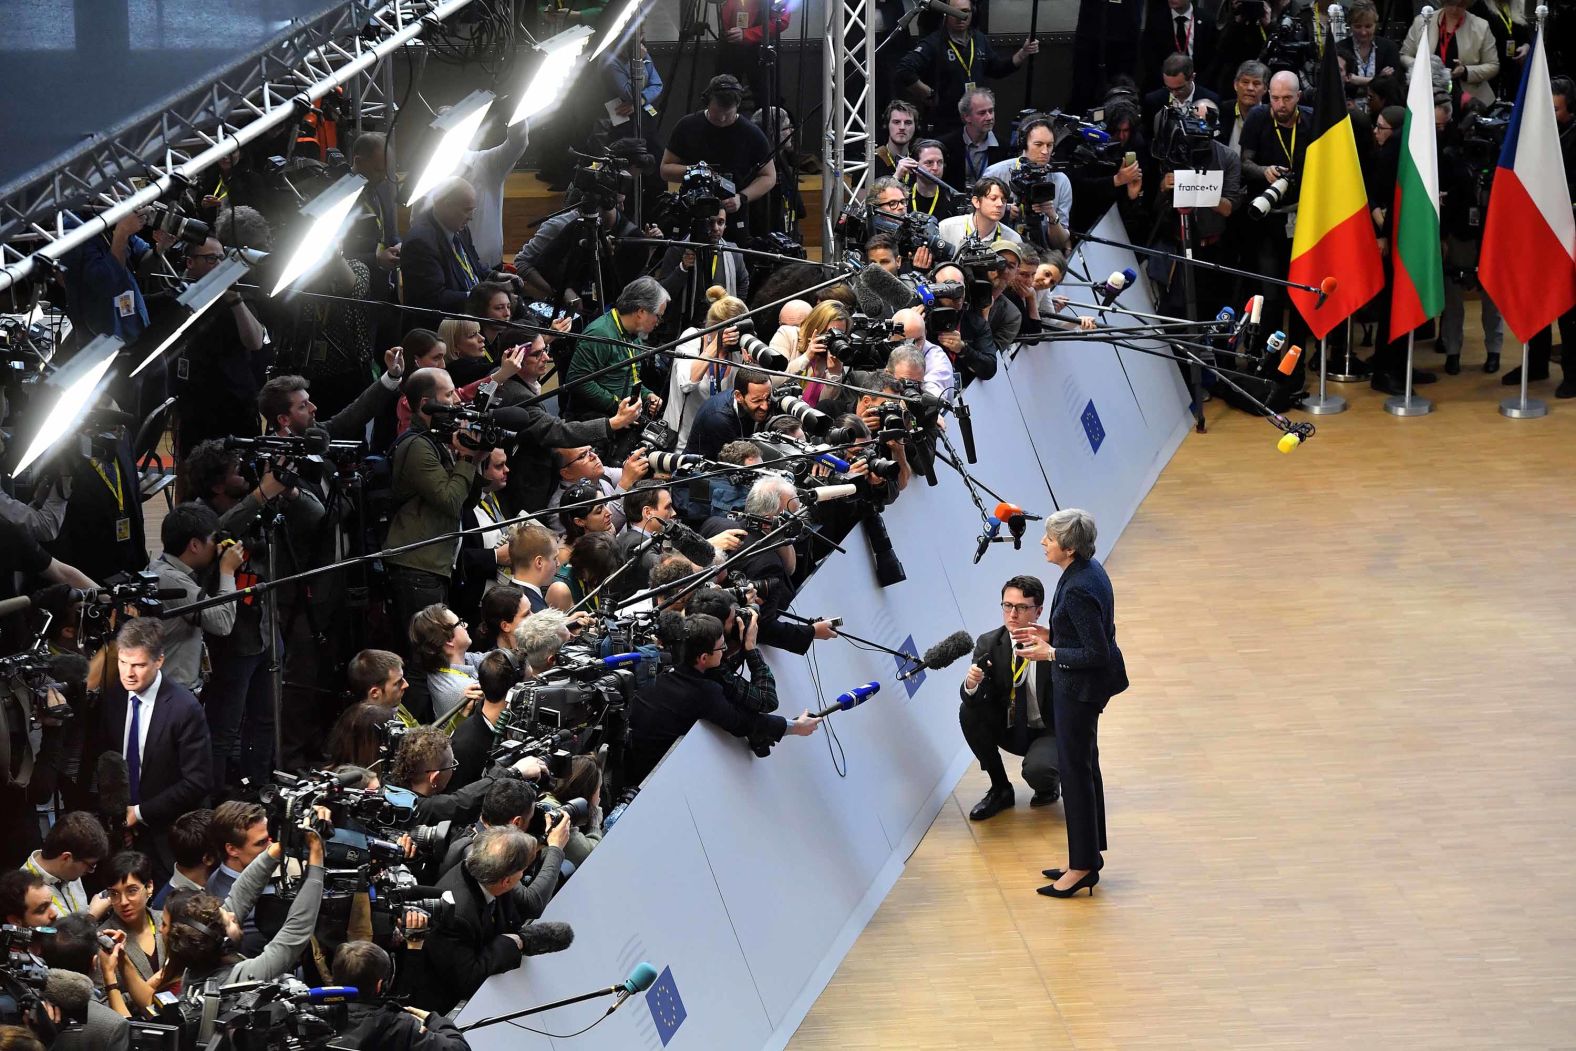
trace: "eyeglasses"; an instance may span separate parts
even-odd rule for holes
[[[1024,604],[1007,602],[1003,601],[1000,605],[1003,612],[1012,613],[1028,613],[1040,608],[1037,604]]]
[[[457,760],[451,760],[449,764],[441,767],[432,769],[426,772],[442,773],[457,770],[458,764]]]
[[[722,643],[708,652],[713,653],[725,653],[727,649],[726,643]]]
[[[450,635],[462,628],[467,628],[469,623],[464,619],[457,619],[453,624],[449,625],[449,629]]]
[[[587,448],[582,452],[569,460],[565,466],[571,466],[584,460],[596,454],[593,449]]]
[[[214,253],[189,253],[185,256],[188,261],[193,260],[201,260],[216,261],[223,258],[222,254]]]

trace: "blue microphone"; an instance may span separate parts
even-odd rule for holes
[[[830,452],[820,452],[814,458],[814,462],[828,467],[839,473],[847,473],[851,468],[850,463]],[[829,447],[823,446],[823,450]]]
[[[359,991],[356,986],[323,986],[309,988],[295,998],[299,1002],[305,1002],[315,1004],[336,1004],[354,1001],[358,999]]]
[[[634,966],[624,981],[612,989],[617,992],[617,997],[605,1014],[610,1015],[627,999],[634,994],[647,990],[658,978],[659,974],[655,967],[648,962],[643,961]]]
[[[841,694],[837,697],[834,704],[820,711],[811,714],[816,718],[821,718],[838,711],[846,711],[858,706],[866,700],[880,691],[880,682],[873,681],[856,687],[851,690]]]
[[[605,668],[613,669],[631,666],[640,662],[645,659],[644,655],[638,652],[626,652],[602,657],[597,660]]]
[[[1218,312],[1214,321],[1217,331],[1224,332],[1230,332],[1234,325],[1236,317],[1235,309],[1227,304]]]

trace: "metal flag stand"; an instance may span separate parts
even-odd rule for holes
[[[1312,415],[1332,415],[1345,411],[1348,405],[1345,398],[1327,393],[1328,367],[1328,341],[1327,334],[1320,340],[1320,361],[1318,394],[1303,400],[1302,409]]]
[[[1529,351],[1527,343],[1522,343],[1520,393],[1518,398],[1509,398],[1502,401],[1499,407],[1500,414],[1510,419],[1528,419],[1546,416],[1548,412],[1547,404],[1541,400],[1528,398]]]
[[[1395,416],[1405,417],[1426,415],[1433,410],[1433,403],[1425,398],[1414,396],[1413,389],[1413,356],[1415,340],[1415,329],[1408,333],[1408,342],[1403,397],[1388,397],[1384,403],[1384,410]]]
[[[1339,371],[1329,374],[1328,379],[1333,382],[1340,383],[1356,382],[1368,378],[1353,369],[1352,364],[1354,354],[1352,341],[1353,329],[1353,318],[1349,316],[1346,322],[1346,339],[1342,353],[1343,355]]]

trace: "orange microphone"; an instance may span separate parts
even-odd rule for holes
[[[1278,366],[1278,371],[1284,375],[1291,376],[1300,358],[1302,348],[1297,345],[1292,345],[1283,356]]]
[[[1315,309],[1323,306],[1328,296],[1332,295],[1336,289],[1338,284],[1337,279],[1332,275],[1325,278],[1321,283],[1318,291]]]

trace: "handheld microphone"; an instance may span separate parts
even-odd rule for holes
[[[880,683],[873,681],[854,688],[839,695],[831,706],[811,713],[813,718],[822,718],[839,711],[847,711],[862,704],[866,699],[880,692]]]
[[[966,631],[959,630],[926,650],[922,658],[913,666],[898,674],[897,680],[903,682],[928,669],[940,669],[948,666],[960,658],[971,653],[974,645],[973,637]]]
[[[640,652],[627,652],[610,655],[596,660],[603,668],[614,669],[627,667],[638,663],[645,658]]]
[[[1214,320],[1214,325],[1217,332],[1224,333],[1232,333],[1236,317],[1236,311],[1227,304],[1221,308]]]
[[[1102,308],[1111,306],[1125,288],[1137,280],[1137,272],[1131,268],[1125,268],[1120,271],[1113,272],[1104,282],[1096,286],[1094,290]]]
[[[1284,349],[1286,341],[1286,334],[1280,330],[1275,330],[1266,339],[1264,349],[1264,358],[1278,357]]]
[[[852,467],[848,461],[830,452],[830,446],[823,445],[819,449],[828,451],[822,451],[814,456],[814,462],[826,466],[839,473],[846,473]]]
[[[1277,450],[1284,454],[1289,453],[1298,446],[1302,442],[1300,436],[1293,432],[1289,432],[1282,435],[1277,444]]]
[[[1256,294],[1250,298],[1246,308],[1249,315],[1249,325],[1256,329],[1260,322],[1264,298],[1262,294]]]
[[[360,990],[354,986],[321,986],[311,987],[291,998],[296,1003],[326,1004],[338,1004],[358,1000]]]
[[[1278,371],[1284,375],[1290,376],[1294,371],[1300,358],[1302,348],[1298,345],[1292,345],[1285,353],[1278,366]]]

